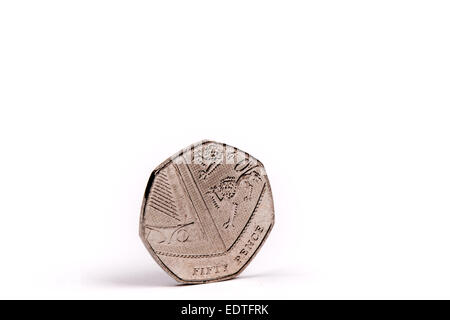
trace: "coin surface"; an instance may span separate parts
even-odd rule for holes
[[[139,234],[146,247],[158,264],[176,280],[183,283],[202,283],[229,279],[239,275],[256,254],[266,239],[274,224],[274,208],[270,185],[262,163],[245,152],[225,144],[211,141],[202,141],[184,149],[159,165],[151,174],[144,196],[140,217]]]

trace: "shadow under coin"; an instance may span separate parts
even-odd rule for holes
[[[198,284],[182,284],[177,282],[162,270],[143,269],[143,268],[134,270],[130,268],[116,271],[113,273],[102,273],[101,276],[97,275],[94,277],[90,277],[91,282],[107,286],[124,287],[181,287],[197,285]],[[282,270],[269,272],[249,274],[244,273],[235,278],[229,280],[242,279],[242,280],[251,279],[277,278],[281,281],[284,277],[287,280],[297,277],[301,277],[303,273],[298,273],[286,272]]]
[[[289,271],[279,270],[274,270],[276,271],[272,271],[263,273],[255,273],[245,274],[245,273],[239,276],[239,278],[244,279],[262,279],[266,278],[277,279],[281,280],[285,279],[289,281],[291,279],[301,277],[307,274],[307,272],[302,272],[294,273]]]
[[[122,270],[124,271],[108,274],[103,274],[102,276],[98,276],[93,280],[98,283],[105,285],[115,286],[122,287],[177,287],[177,282],[168,275],[161,270],[151,270],[141,269],[139,270]]]

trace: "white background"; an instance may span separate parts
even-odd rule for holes
[[[148,299],[235,298],[450,298],[450,3],[446,1],[167,1],[1,1],[0,9],[0,298],[139,298]],[[209,285],[179,286],[157,266],[138,238],[138,219],[144,187],[153,168],[181,148],[205,138],[216,140],[246,150],[264,163],[272,185],[276,211],[276,226],[257,257],[238,279]]]

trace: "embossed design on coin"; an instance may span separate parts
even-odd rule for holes
[[[185,283],[200,283],[223,280],[237,276],[257,253],[273,226],[274,220],[273,201],[269,182],[262,163],[241,150],[224,144],[211,141],[203,141],[184,149],[165,161],[152,172],[144,196],[140,219],[140,237],[151,254],[161,267],[178,281]]]
[[[174,240],[180,242],[186,242],[189,238],[189,233],[186,227],[193,224],[195,222],[186,223],[174,226],[155,226],[145,225],[145,228],[149,230],[147,240],[151,242],[164,243],[170,244]]]

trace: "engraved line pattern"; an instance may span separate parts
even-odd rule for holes
[[[164,195],[164,193],[160,191],[156,188],[152,191],[156,194],[162,198],[164,198],[164,199],[169,201],[169,202],[175,206],[175,202],[172,199],[172,198],[166,195]]]
[[[179,216],[177,212],[177,207],[173,197],[169,181],[166,173],[160,171],[156,176],[154,183],[152,187],[152,191],[150,194],[148,205],[153,208],[166,215],[179,221],[180,221]]]
[[[159,181],[163,187],[167,188],[167,190],[170,194],[170,185],[167,183],[162,179]]]
[[[183,184],[185,189],[185,193],[188,197],[193,207],[197,217],[197,221],[198,221],[202,231],[203,235],[206,236],[206,232],[202,223],[200,219],[199,215],[191,197],[188,191],[187,190],[186,182],[185,182],[177,165],[172,166],[174,167],[180,179]]]
[[[189,258],[203,258],[212,257],[223,256],[233,249],[242,237],[245,232],[253,219],[262,201],[266,188],[266,183],[264,183],[263,188],[260,195],[256,205],[249,219],[244,227],[242,231],[230,248],[226,251],[222,253],[213,254],[201,255],[196,255],[178,254],[170,253],[159,251],[155,251],[156,255],[160,255],[172,257]]]
[[[161,202],[162,203],[169,209],[172,211],[174,211],[176,210],[176,206],[175,205],[164,198],[159,196],[160,195],[155,194],[154,198]],[[176,214],[178,213],[174,212],[172,213]]]
[[[166,212],[172,215],[176,216],[177,214],[176,212],[172,211],[173,210],[167,208],[165,205],[160,202],[157,202],[152,199],[151,199],[149,203],[162,209]]]
[[[197,189],[201,199],[202,200],[209,215],[211,219],[216,230],[217,235],[220,240],[221,240],[224,247],[225,247],[225,243],[214,220],[210,211],[207,205],[205,200],[202,195],[199,187],[190,168],[190,166],[186,166],[188,170]]]
[[[171,197],[172,195],[172,193],[168,188],[161,184],[162,183],[158,181],[156,185],[155,183],[155,188],[156,188],[162,192],[163,193]]]
[[[165,172],[161,171],[159,171],[158,174],[167,179],[167,174]]]
[[[175,217],[159,208],[154,206],[155,205],[151,204],[149,206],[156,210],[157,210],[162,213],[179,221],[182,221],[179,218]]]
[[[185,192],[186,192],[196,212],[197,217],[199,220],[199,225],[201,225],[204,232],[205,237],[209,240],[208,244],[211,249],[215,250],[214,253],[223,252],[227,249],[222,239],[215,228],[216,227],[208,210],[198,188],[195,184],[195,180],[193,180],[193,176],[189,171],[189,166],[184,163],[178,164],[173,164],[177,171],[177,173],[181,175],[181,180],[183,183]]]

